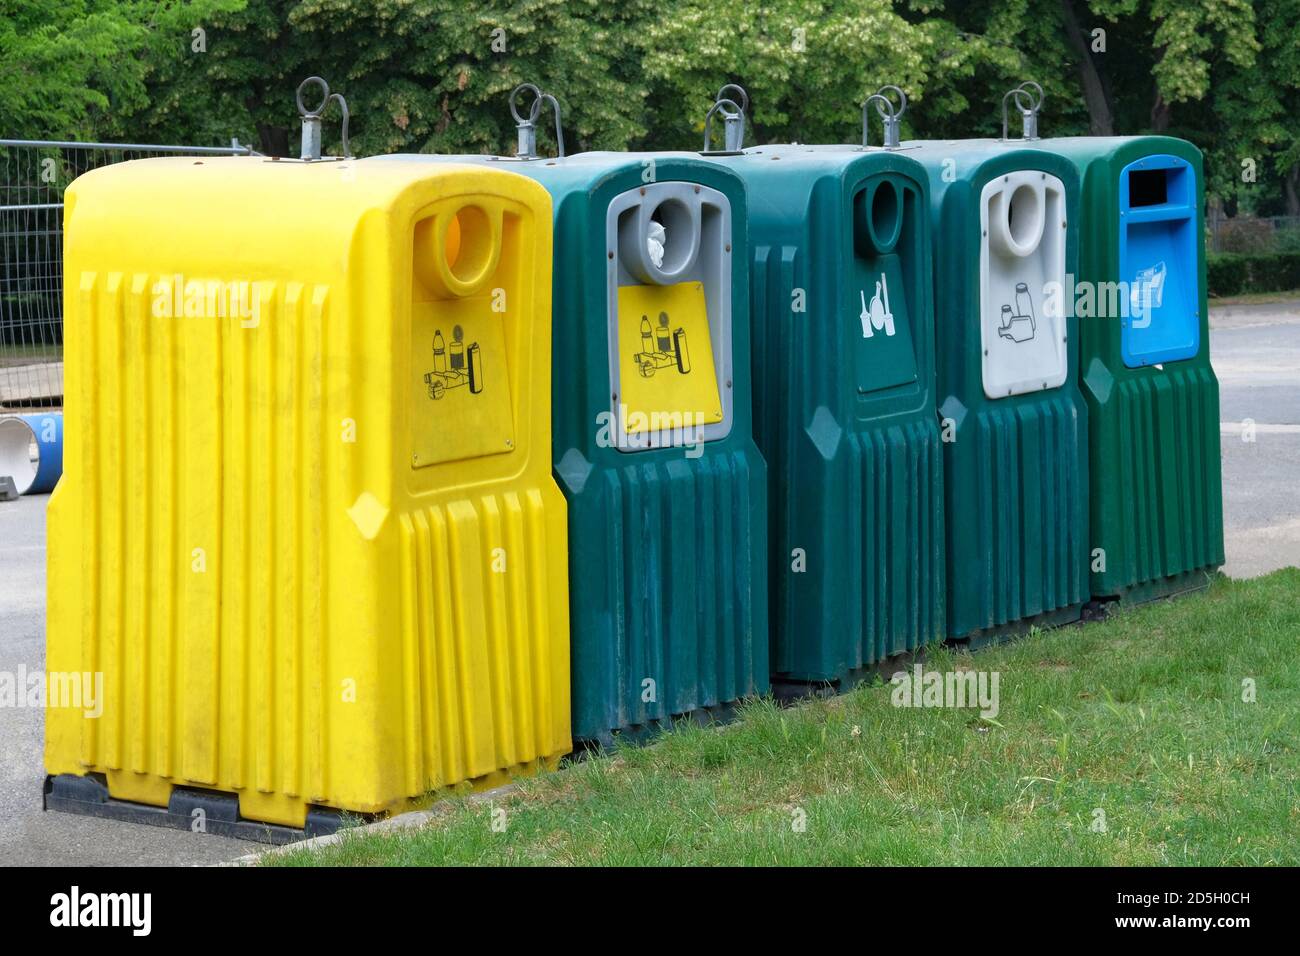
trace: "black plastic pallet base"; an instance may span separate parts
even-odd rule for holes
[[[333,809],[309,807],[305,828],[300,829],[242,818],[239,814],[238,797],[233,794],[177,786],[173,791],[167,807],[159,807],[112,798],[102,774],[47,776],[44,786],[44,809],[114,820],[208,834],[242,840],[281,845],[336,832],[343,822],[343,815]]]
[[[701,726],[732,723],[736,720],[740,701],[733,700],[709,707],[702,707],[687,713],[673,716],[667,720],[650,721],[644,724],[633,725],[597,734],[594,738],[574,738],[575,756],[598,750],[610,751],[622,746],[644,746],[682,722],[691,722]]]
[[[888,683],[896,671],[909,669],[915,661],[924,660],[924,648],[901,651],[863,667],[849,670],[841,677],[831,680],[802,680],[779,674],[772,680],[772,695],[779,703],[786,704],[812,698],[829,698],[846,693],[865,683],[873,683],[878,677],[882,683]]]
[[[947,641],[952,646],[973,651],[1009,642],[1025,635],[1035,628],[1046,629],[1057,628],[1081,623],[1084,619],[1085,602],[1062,607],[1005,625],[978,631]]]
[[[1208,588],[1219,573],[1218,568],[1206,568],[1149,581],[1127,588],[1111,600],[1127,607],[1176,597]]]
[[[771,684],[771,693],[775,700],[783,705],[811,699],[829,699],[849,689],[848,687],[842,687],[838,681],[805,681],[780,677],[774,677]]]

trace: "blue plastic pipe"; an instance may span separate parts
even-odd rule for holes
[[[62,473],[63,416],[60,411],[36,414],[0,417],[0,475],[11,475],[19,494],[32,494],[47,493],[53,490]]]

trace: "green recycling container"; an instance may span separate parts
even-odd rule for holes
[[[697,153],[590,152],[561,158],[391,156],[390,161],[482,162],[533,178],[551,193],[555,210],[553,306],[553,459],[556,478],[568,503],[573,734],[575,742],[606,745],[653,732],[677,716],[707,718],[768,689],[767,470],[753,438],[750,362],[749,252],[745,187],[737,174]]]
[[[943,464],[936,411],[929,189],[925,169],[905,152],[852,146],[777,146],[754,147],[739,155],[719,158],[744,179],[749,197],[756,441],[768,465],[770,516],[771,665],[774,688],[811,682],[850,683],[877,662],[944,638]]]
[[[1079,185],[1076,169],[1066,158],[1003,140],[904,143],[905,153],[923,164],[929,176],[934,250],[938,410],[944,455],[948,635],[980,644],[1037,624],[1058,624],[1077,619],[1089,597],[1088,532],[1088,418],[1078,379],[1077,322],[1061,304],[1068,275],[1077,274]]]
[[[1218,383],[1210,363],[1204,243],[1202,158],[1199,150],[1186,141],[1163,136],[1051,138],[1037,141],[1031,146],[1069,159],[1081,178],[1081,237],[1077,289],[1070,301],[1079,317],[1081,385],[1089,417],[1091,589],[1093,596],[1141,601],[1205,585],[1224,557]]]

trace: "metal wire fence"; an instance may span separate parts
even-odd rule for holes
[[[1207,218],[1209,252],[1263,253],[1286,252],[1300,252],[1300,217],[1290,216],[1264,217],[1216,217],[1212,215]]]
[[[0,139],[0,408],[60,407],[63,393],[62,352],[63,333],[62,252],[63,191],[76,177],[95,168],[129,160],[168,155],[251,155],[254,151],[233,141],[231,147],[198,147],[165,145],[12,140]]]

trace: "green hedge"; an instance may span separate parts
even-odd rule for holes
[[[1300,288],[1300,251],[1266,253],[1231,253],[1211,254],[1207,255],[1207,279],[1208,291],[1211,296],[1230,296],[1243,294],[1288,291]]]

